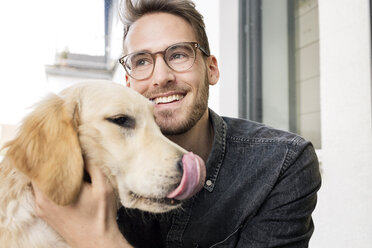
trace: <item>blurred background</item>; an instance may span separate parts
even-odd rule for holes
[[[300,134],[313,143],[320,159],[323,179],[323,185],[319,193],[318,206],[314,213],[315,231],[310,244],[310,248],[371,247],[372,241],[372,125],[371,48],[371,4],[369,0],[195,0],[197,8],[204,16],[212,52],[218,59],[221,75],[220,83],[210,89],[209,107],[221,115],[251,119],[271,126]],[[0,43],[0,146],[13,137],[22,118],[30,111],[30,107],[49,92],[57,92],[77,82],[93,79],[106,79],[124,84],[124,71],[117,61],[122,54],[122,25],[117,15],[118,0],[20,0],[15,1],[4,1],[0,3],[0,29],[3,34]]]

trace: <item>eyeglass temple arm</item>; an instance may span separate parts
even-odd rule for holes
[[[201,47],[199,43],[196,43],[197,48],[198,48],[208,57],[211,55],[207,52],[206,51],[203,47]]]

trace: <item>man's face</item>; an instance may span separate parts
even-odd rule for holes
[[[204,61],[201,51],[197,48],[195,63],[190,69],[184,72],[175,72],[167,66],[161,55],[157,55],[153,74],[150,78],[143,80],[136,80],[127,76],[127,85],[140,93],[146,97],[156,102],[154,110],[156,121],[165,135],[175,135],[184,133],[193,127],[207,111],[208,100],[209,84],[213,84],[217,82],[208,76],[211,61],[215,62],[215,66],[218,66],[214,58],[208,58],[207,62]],[[155,13],[143,16],[132,25],[127,36],[125,46],[127,54],[140,51],[147,51],[153,53],[164,50],[175,43],[197,41],[191,26],[183,19],[174,15],[163,13]]]

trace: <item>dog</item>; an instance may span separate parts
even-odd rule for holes
[[[204,161],[198,156],[185,150],[169,140],[163,135],[156,123],[153,113],[153,103],[138,93],[122,85],[107,81],[80,83],[65,89],[59,94],[50,94],[33,108],[34,109],[23,121],[16,137],[5,145],[6,154],[0,166],[0,248],[25,247],[29,248],[52,247],[68,247],[67,243],[49,226],[35,214],[35,203],[31,180],[50,199],[60,205],[67,205],[73,202],[79,195],[84,176],[84,164],[88,163],[101,169],[113,187],[118,203],[127,208],[134,208],[153,213],[160,213],[173,210],[181,206],[183,200],[190,198],[203,187],[206,175]]]

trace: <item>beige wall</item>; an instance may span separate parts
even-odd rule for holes
[[[319,57],[319,33],[318,10],[318,0],[297,0],[295,10],[295,38],[296,50],[295,54],[296,58],[296,116],[298,133],[312,142],[317,149],[321,149],[321,135],[320,118],[321,114],[320,107],[320,88],[319,84],[320,80]]]

